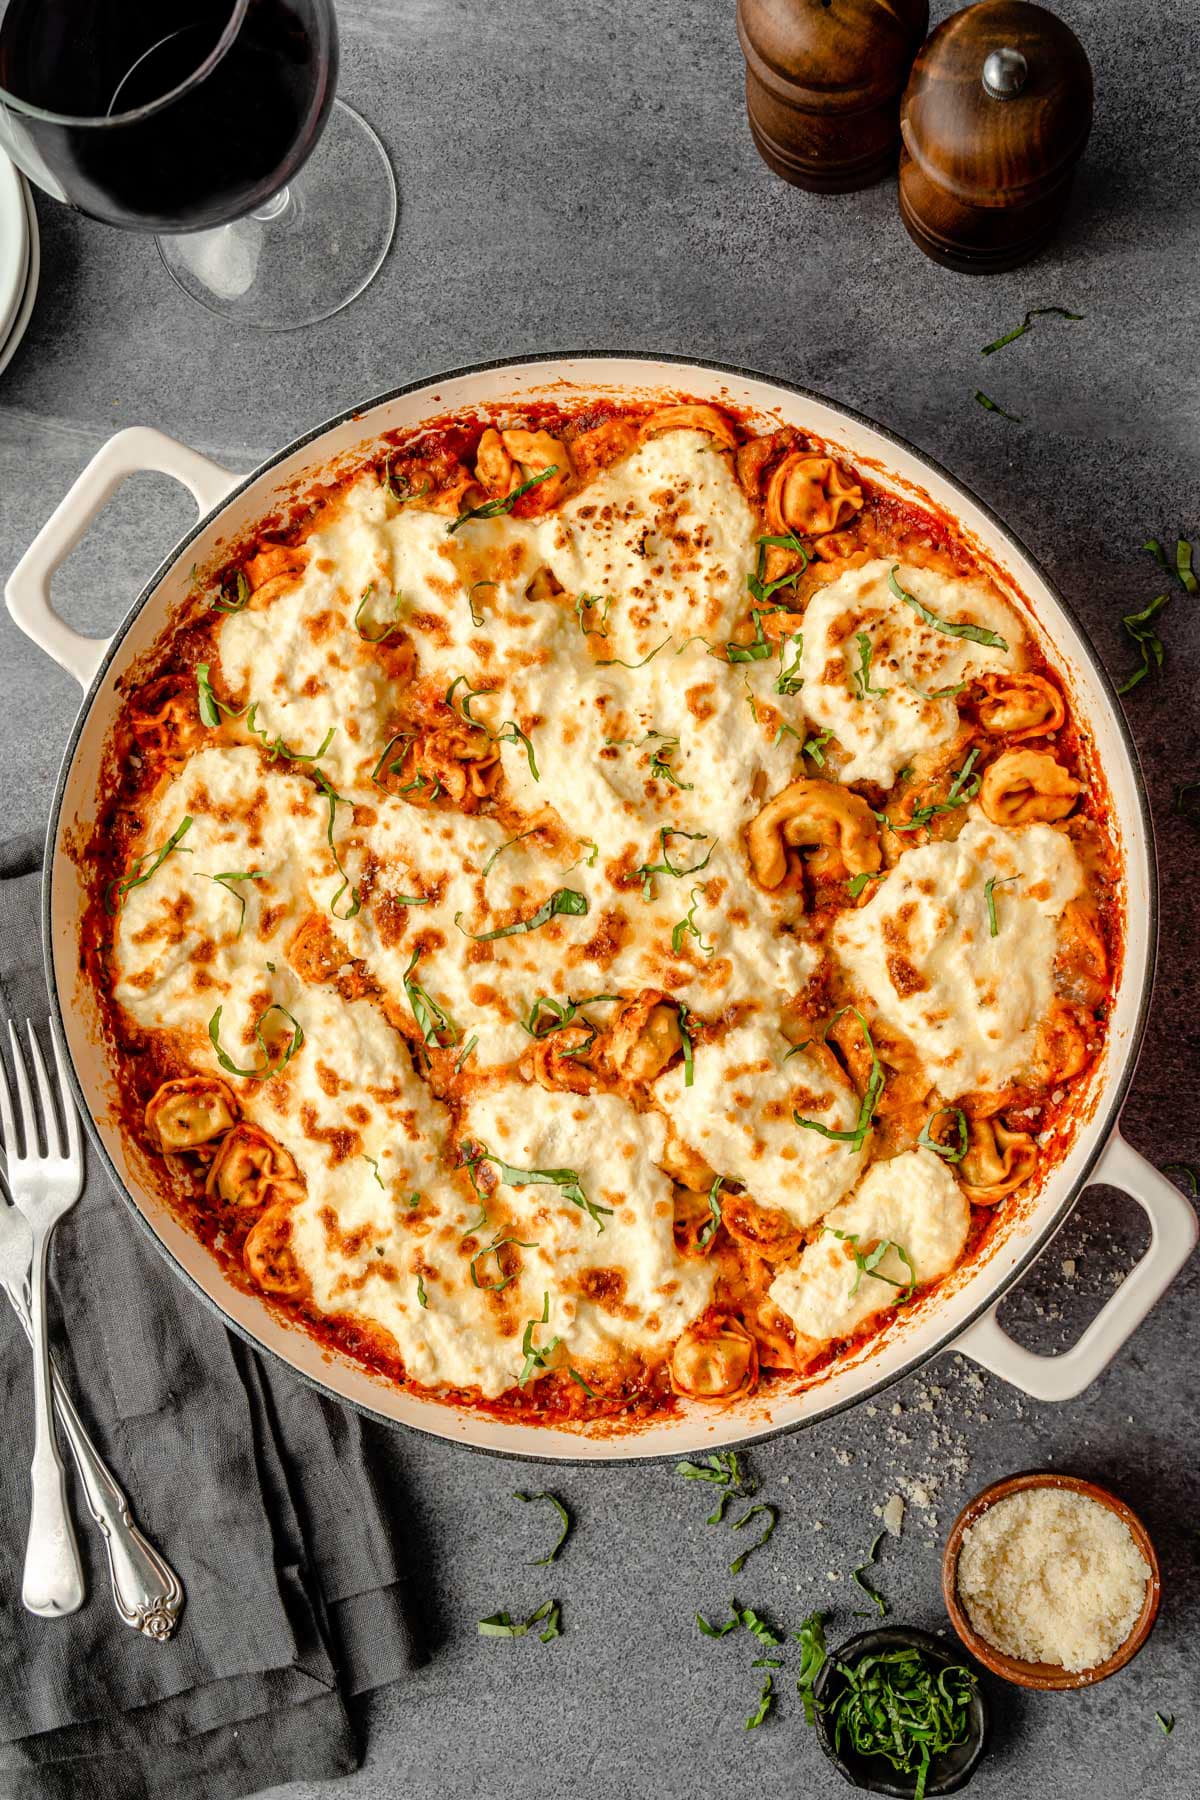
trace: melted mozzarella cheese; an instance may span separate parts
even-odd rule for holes
[[[745,607],[745,576],[753,565],[756,528],[753,516],[734,476],[730,459],[704,433],[679,429],[650,438],[631,455],[611,466],[561,508],[545,547],[546,562],[568,593],[611,597],[603,654],[637,662],[668,636],[679,643],[696,632],[723,643]]]
[[[262,968],[278,955],[287,920],[312,905],[326,906],[338,881],[325,839],[323,815],[328,810],[310,783],[278,766],[265,766],[251,747],[213,747],[196,754],[159,794],[146,822],[144,870],[186,817],[193,820],[178,846],[145,882],[129,888],[122,899],[116,929],[114,996],[144,1023],[172,1026],[208,1019],[226,983],[242,965]]]
[[[655,1113],[639,1114],[616,1095],[578,1096],[503,1082],[472,1098],[465,1111],[459,1141],[485,1150],[505,1165],[488,1211],[494,1226],[533,1246],[521,1252],[524,1265],[516,1288],[522,1319],[542,1314],[544,1294],[550,1294],[550,1321],[535,1340],[561,1335],[565,1360],[583,1372],[622,1356],[659,1353],[711,1302],[714,1273],[702,1263],[680,1261],[673,1246],[673,1184],[657,1165],[663,1153],[664,1127]],[[611,1209],[596,1219],[569,1199],[559,1185],[518,1181],[516,1173],[549,1170],[574,1177],[593,1207]]]
[[[730,1029],[719,1043],[696,1046],[693,1083],[689,1088],[682,1065],[669,1070],[655,1085],[655,1099],[670,1121],[675,1135],[716,1173],[742,1183],[758,1204],[782,1211],[802,1229],[820,1217],[853,1186],[868,1153],[796,1124],[792,1113],[817,1120],[831,1130],[853,1131],[859,1114],[859,1099],[846,1081],[835,1078],[832,1065],[803,1050],[796,1051],[776,1028],[759,1020]]]
[[[1007,649],[981,644],[937,630],[891,591],[888,578],[894,563],[881,558],[845,572],[815,592],[804,613],[801,664],[804,714],[834,735],[845,757],[837,771],[844,782],[871,781],[890,788],[899,770],[918,753],[949,741],[958,727],[958,710],[953,696],[931,697],[986,670],[1019,668],[1025,633],[1010,607],[983,582],[954,579],[928,569],[900,563],[896,581],[940,620],[981,626],[1004,639]],[[869,669],[863,677],[863,634],[871,651]]]
[[[819,1344],[848,1336],[875,1314],[892,1306],[911,1280],[924,1285],[953,1269],[965,1248],[970,1216],[969,1205],[943,1160],[929,1150],[919,1149],[871,1166],[852,1196],[826,1215],[823,1232],[773,1282],[768,1295],[802,1336]],[[911,1267],[890,1247],[873,1272],[860,1275],[853,1256],[855,1246],[864,1257],[884,1239],[903,1248]]]
[[[1058,918],[1083,885],[1083,872],[1072,843],[1062,831],[1040,823],[1009,831],[973,816],[955,841],[932,843],[906,851],[862,908],[842,916],[834,928],[831,947],[861,995],[914,1045],[943,1098],[999,1090],[1025,1067],[1052,996]],[[997,926],[993,936],[987,897],[989,879]]]

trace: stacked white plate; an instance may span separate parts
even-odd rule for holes
[[[28,184],[5,155],[0,151],[0,373],[6,368],[21,341],[32,313],[40,271],[40,246],[37,220]]]

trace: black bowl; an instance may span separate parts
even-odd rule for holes
[[[912,1800],[917,1778],[904,1776],[882,1757],[858,1755],[852,1748],[834,1749],[831,1709],[846,1682],[838,1661],[853,1664],[864,1655],[911,1648],[922,1651],[929,1660],[944,1665],[972,1666],[959,1648],[949,1649],[941,1639],[919,1629],[895,1626],[862,1633],[846,1641],[828,1657],[814,1685],[817,1730],[823,1751],[846,1781],[857,1788],[903,1800]],[[981,1685],[977,1683],[972,1701],[969,1733],[964,1743],[931,1759],[925,1793],[930,1797],[956,1793],[968,1783],[984,1751],[988,1724],[987,1708]]]

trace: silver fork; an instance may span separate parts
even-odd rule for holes
[[[57,1419],[75,1460],[88,1510],[104,1538],[113,1602],[123,1622],[155,1640],[165,1641],[175,1630],[185,1595],[177,1574],[134,1523],[128,1499],[87,1433],[51,1356],[51,1375]],[[0,1197],[0,1282],[27,1336],[32,1343],[32,1324],[26,1297],[26,1285],[32,1257],[32,1236],[27,1221],[18,1209]]]
[[[31,1475],[31,1516],[24,1563],[22,1600],[28,1610],[47,1617],[75,1612],[84,1601],[84,1580],[67,1500],[64,1470],[55,1434],[46,1312],[48,1249],[56,1222],[76,1203],[83,1186],[83,1163],[77,1118],[70,1101],[57,1040],[54,1045],[60,1085],[64,1100],[65,1141],[56,1119],[46,1066],[31,1024],[26,1025],[43,1118],[46,1155],[40,1155],[37,1116],[15,1026],[9,1020],[8,1029],[24,1137],[19,1145],[7,1077],[0,1080],[0,1117],[5,1143],[8,1179],[13,1198],[30,1225],[32,1236],[30,1280],[35,1399],[35,1439]]]

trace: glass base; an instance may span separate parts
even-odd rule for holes
[[[378,135],[354,109],[337,99],[312,155],[287,187],[256,212],[210,231],[156,238],[161,260],[177,284],[193,299],[227,320],[261,330],[283,331],[311,325],[336,313],[363,292],[381,266],[392,240],[398,212],[397,188],[390,163]]]

